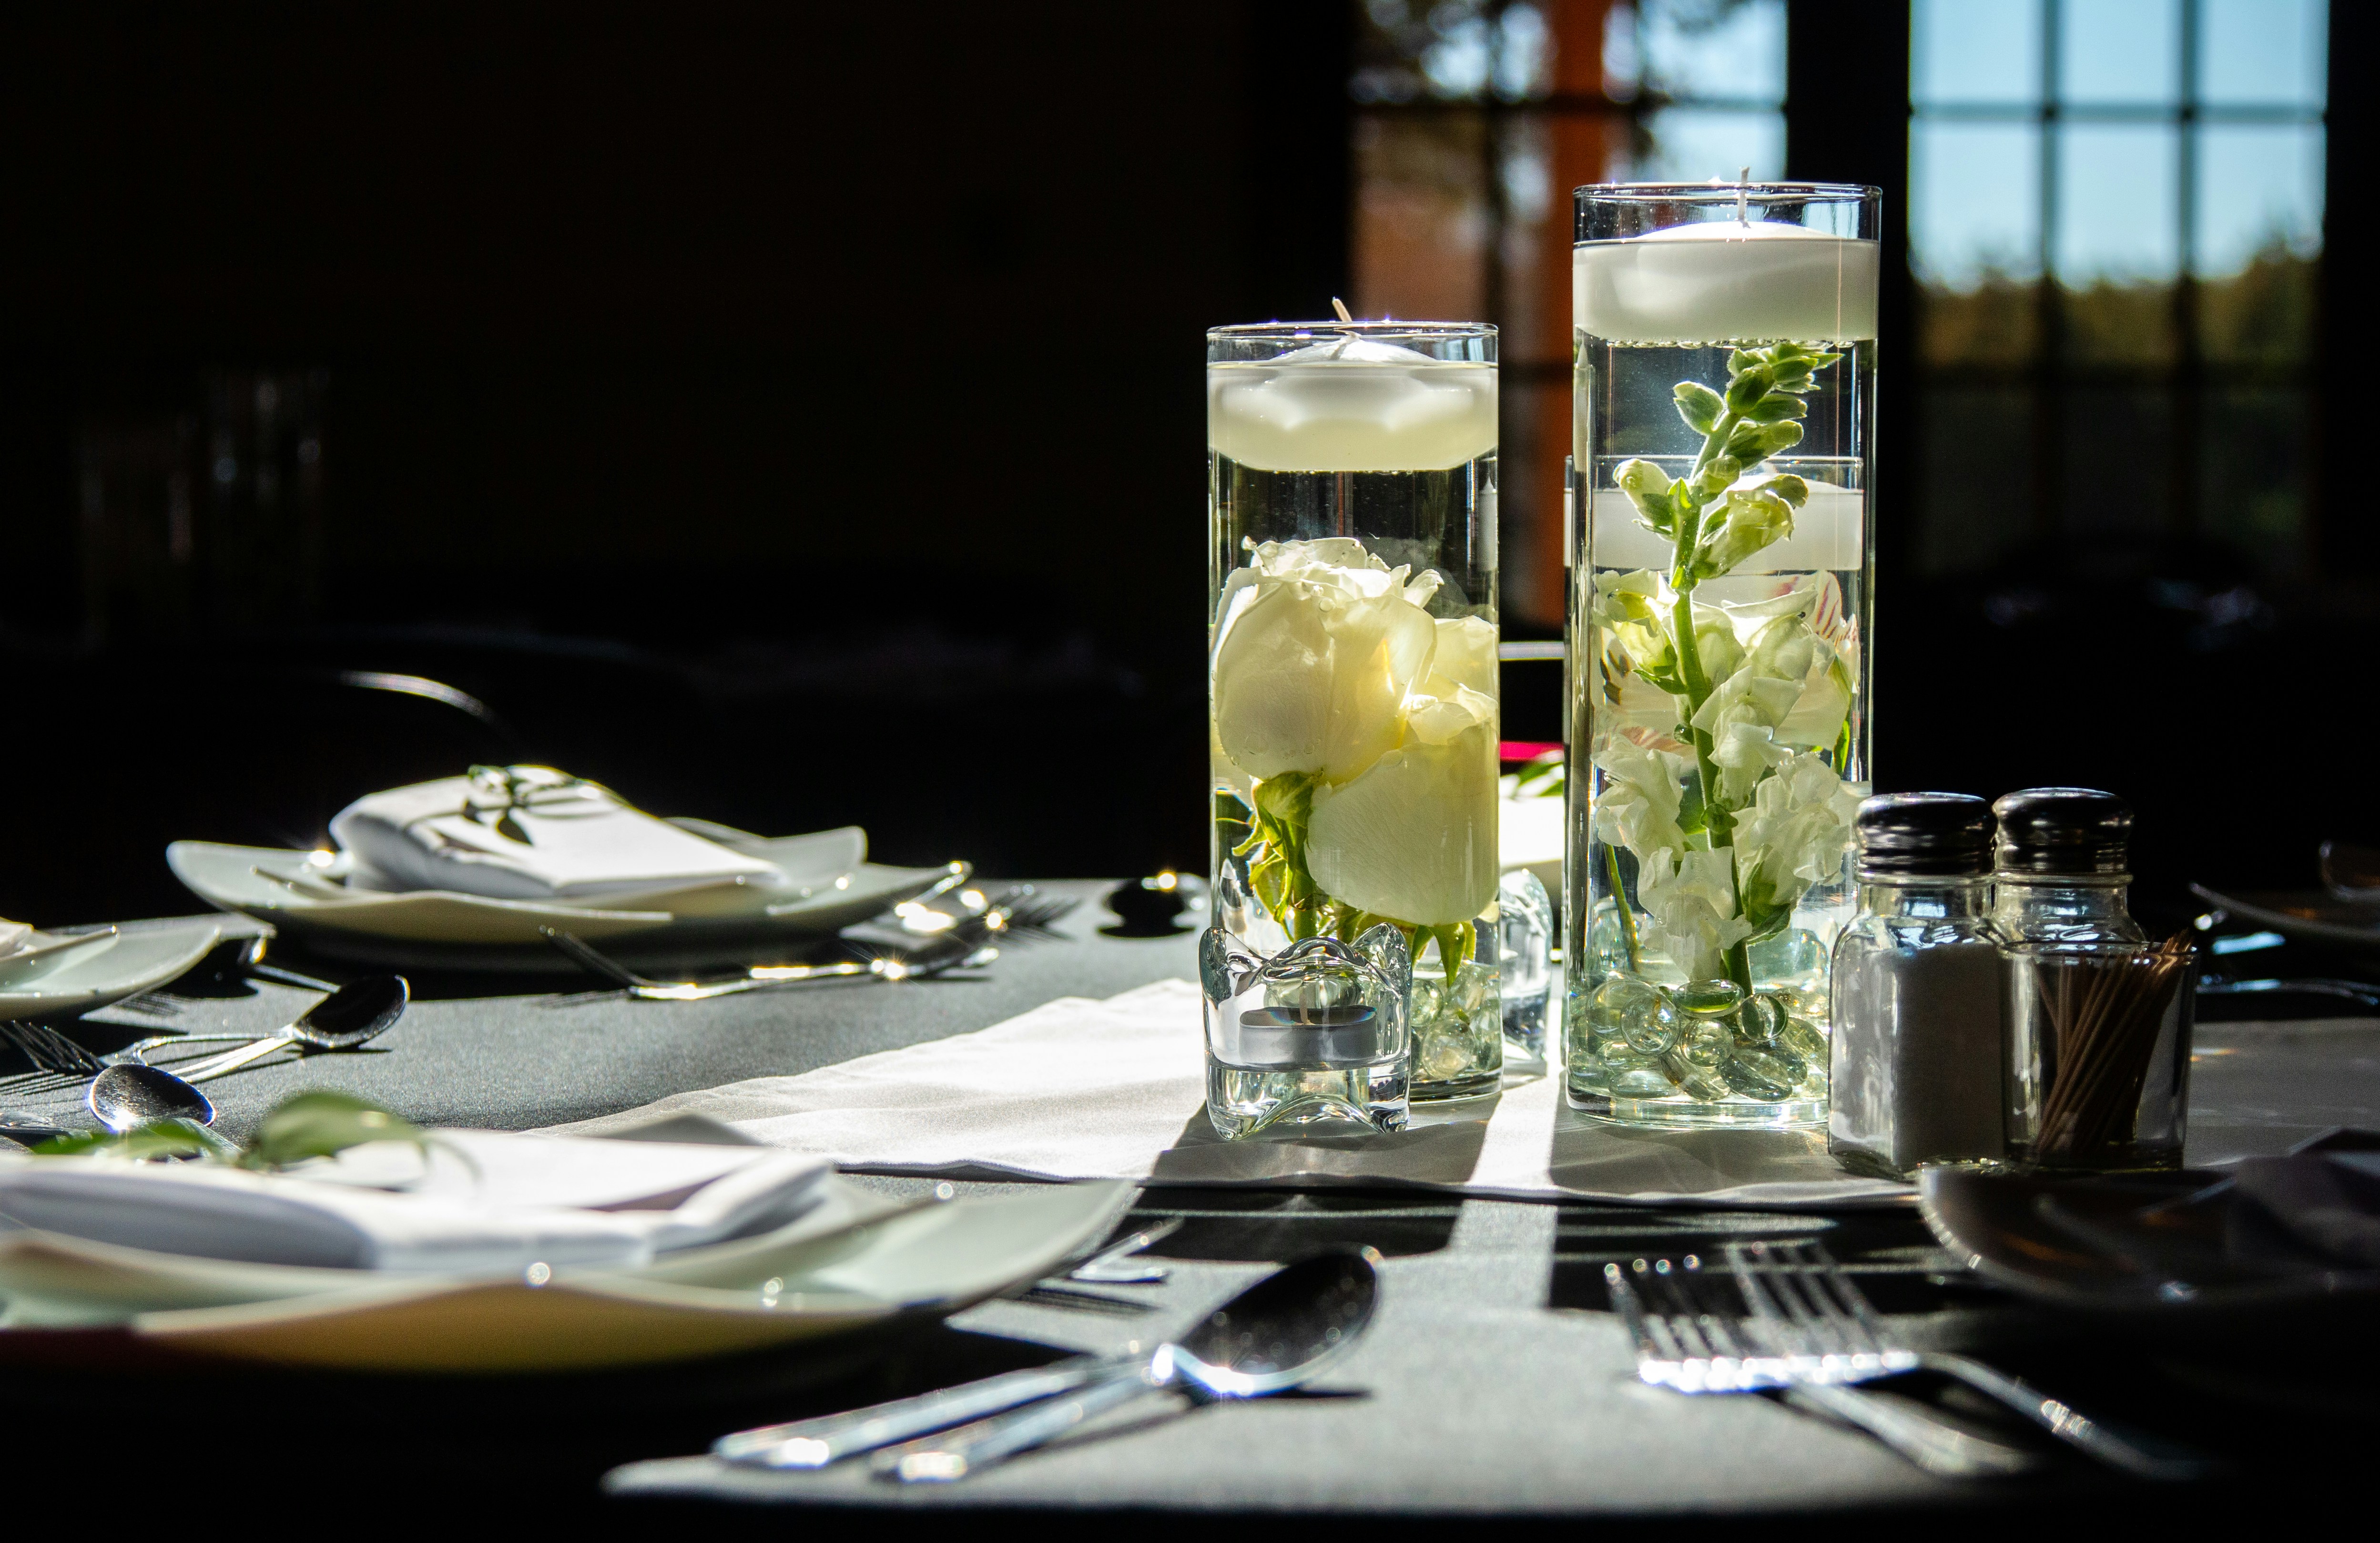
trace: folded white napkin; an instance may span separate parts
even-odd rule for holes
[[[773,887],[783,883],[783,873],[770,863],[727,848],[628,806],[609,789],[543,766],[478,767],[473,773],[372,794],[350,805],[331,820],[330,834],[356,859],[355,883],[362,889],[443,890],[509,899],[572,899],[710,881],[735,880]]]
[[[141,1163],[108,1158],[20,1158],[0,1162],[0,1221],[104,1243],[224,1260],[406,1272],[510,1275],[531,1265],[635,1267],[661,1255],[785,1221],[808,1208],[831,1165],[817,1158],[752,1147],[599,1140],[463,1130],[437,1131],[429,1153],[401,1143],[374,1143],[284,1174],[256,1174],[204,1163]]]
[[[0,918],[0,958],[4,958],[19,951],[27,945],[34,930],[30,925]]]

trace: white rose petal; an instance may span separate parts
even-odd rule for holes
[[[1479,617],[1439,618],[1436,623],[1437,650],[1433,664],[1433,694],[1446,694],[1437,688],[1439,682],[1452,683],[1492,697],[1499,695],[1498,633],[1494,625]]]
[[[1497,810],[1498,772],[1494,703],[1481,694],[1464,689],[1453,699],[1416,698],[1411,709],[1414,734],[1344,786],[1316,788],[1305,854],[1312,876],[1333,899],[1414,926],[1440,926],[1475,919],[1493,898],[1499,878]]]

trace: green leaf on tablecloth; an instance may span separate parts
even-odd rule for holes
[[[126,1133],[69,1133],[42,1143],[31,1149],[36,1156],[111,1155],[133,1160],[195,1159],[227,1160],[237,1159],[239,1149],[221,1136],[193,1122],[175,1117],[144,1124]]]
[[[430,1142],[426,1133],[404,1119],[369,1101],[346,1093],[322,1090],[298,1094],[275,1106],[261,1122],[255,1137],[237,1160],[240,1167],[267,1170],[283,1168],[309,1159],[332,1156],[349,1148],[382,1141],[404,1142],[425,1151]]]
[[[404,1142],[426,1152],[432,1138],[420,1128],[384,1109],[349,1094],[319,1089],[298,1094],[274,1106],[261,1120],[256,1136],[244,1149],[205,1126],[179,1118],[151,1122],[126,1133],[73,1133],[52,1138],[32,1148],[35,1156],[110,1156],[137,1160],[190,1159],[222,1162],[256,1171],[274,1171],[314,1158],[329,1157],[352,1147],[384,1141]]]

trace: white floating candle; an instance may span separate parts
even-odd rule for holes
[[[1670,226],[1635,238],[1579,243],[1573,254],[1573,303],[1575,322],[1589,335],[1609,342],[1637,344],[1794,341],[1848,343],[1875,337],[1879,257],[1878,242],[1848,238],[1782,222],[1717,220]]]
[[[1274,472],[1423,471],[1456,468],[1495,449],[1498,436],[1497,372],[1494,364],[1439,361],[1417,351],[1353,336],[1326,334],[1314,345],[1263,363],[1212,363],[1208,370],[1209,448],[1244,466]]]

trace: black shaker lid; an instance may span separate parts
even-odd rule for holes
[[[1992,807],[1998,820],[1998,868],[2003,872],[2021,874],[2098,874],[2125,872],[2132,813],[2128,804],[2111,794],[2092,789],[2053,787],[2028,789],[2003,796]]]
[[[1861,803],[1854,821],[1858,843],[1857,870],[1860,877],[1924,876],[1979,876],[1990,870],[1994,818],[1991,808],[1979,797],[1961,794],[1920,792],[1871,796]]]

